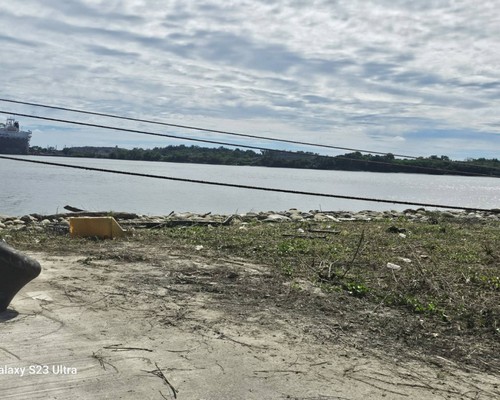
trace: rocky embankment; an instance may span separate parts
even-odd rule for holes
[[[32,214],[21,216],[0,216],[0,232],[4,230],[14,231],[21,230],[30,230],[41,231],[49,229],[55,229],[63,232],[69,228],[69,218],[81,216],[103,216],[110,215],[126,227],[150,228],[166,226],[197,225],[228,225],[252,223],[307,222],[326,222],[339,223],[347,221],[372,221],[393,220],[402,218],[411,221],[417,221],[435,223],[440,219],[450,219],[500,221],[500,210],[493,210],[489,212],[443,211],[430,211],[420,208],[401,211],[371,211],[367,210],[358,212],[310,210],[306,212],[295,209],[281,212],[251,212],[239,214],[225,215],[207,213],[199,214],[186,212],[182,213],[173,212],[165,216],[151,216],[120,212],[77,212],[49,215]]]

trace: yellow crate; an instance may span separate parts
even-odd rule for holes
[[[125,236],[128,232],[123,229],[113,217],[69,217],[70,229],[70,233],[71,237],[89,237],[108,238],[113,239],[113,238]]]

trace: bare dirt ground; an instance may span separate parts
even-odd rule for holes
[[[316,288],[305,282],[284,282],[264,265],[252,264],[243,259],[214,257],[204,250],[188,251],[158,246],[148,248],[131,242],[115,242],[89,254],[28,253],[42,264],[43,273],[20,292],[0,320],[0,398],[8,399],[240,399],[500,399],[500,378],[496,371],[487,372],[460,365],[442,355],[419,354],[418,348],[410,348],[392,337],[386,341],[380,331],[361,328],[369,325],[358,322],[376,317],[401,323],[393,311],[357,309],[357,299],[348,296],[329,299]],[[337,308],[334,301],[346,303]]]

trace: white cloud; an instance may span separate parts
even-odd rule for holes
[[[169,1],[27,0],[22,2],[3,2],[0,6],[0,44],[5,55],[0,64],[0,83],[5,97],[145,118],[149,117],[225,130],[239,130],[254,134],[385,151],[427,155],[432,138],[427,135],[420,142],[413,136],[410,150],[407,135],[440,130],[471,132],[466,139],[457,138],[457,145],[447,142],[447,155],[463,154],[464,139],[473,150],[493,158],[500,150],[500,122],[497,116],[500,100],[500,28],[495,19],[498,0],[478,2],[470,0],[452,1],[368,0],[276,1]],[[75,133],[74,144],[91,144],[83,133]],[[27,111],[25,107],[1,104],[3,109]],[[53,141],[68,141],[52,132]],[[43,131],[45,125],[36,121],[37,128]],[[113,136],[109,145],[120,144]],[[29,107],[30,112],[45,113]]]

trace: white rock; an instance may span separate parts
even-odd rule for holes
[[[401,268],[402,267],[398,265],[393,263],[388,262],[387,264],[387,268],[394,270],[400,270]]]
[[[286,221],[290,221],[290,218],[282,215],[276,214],[271,214],[267,216],[267,218],[263,221],[266,222],[275,222]]]

